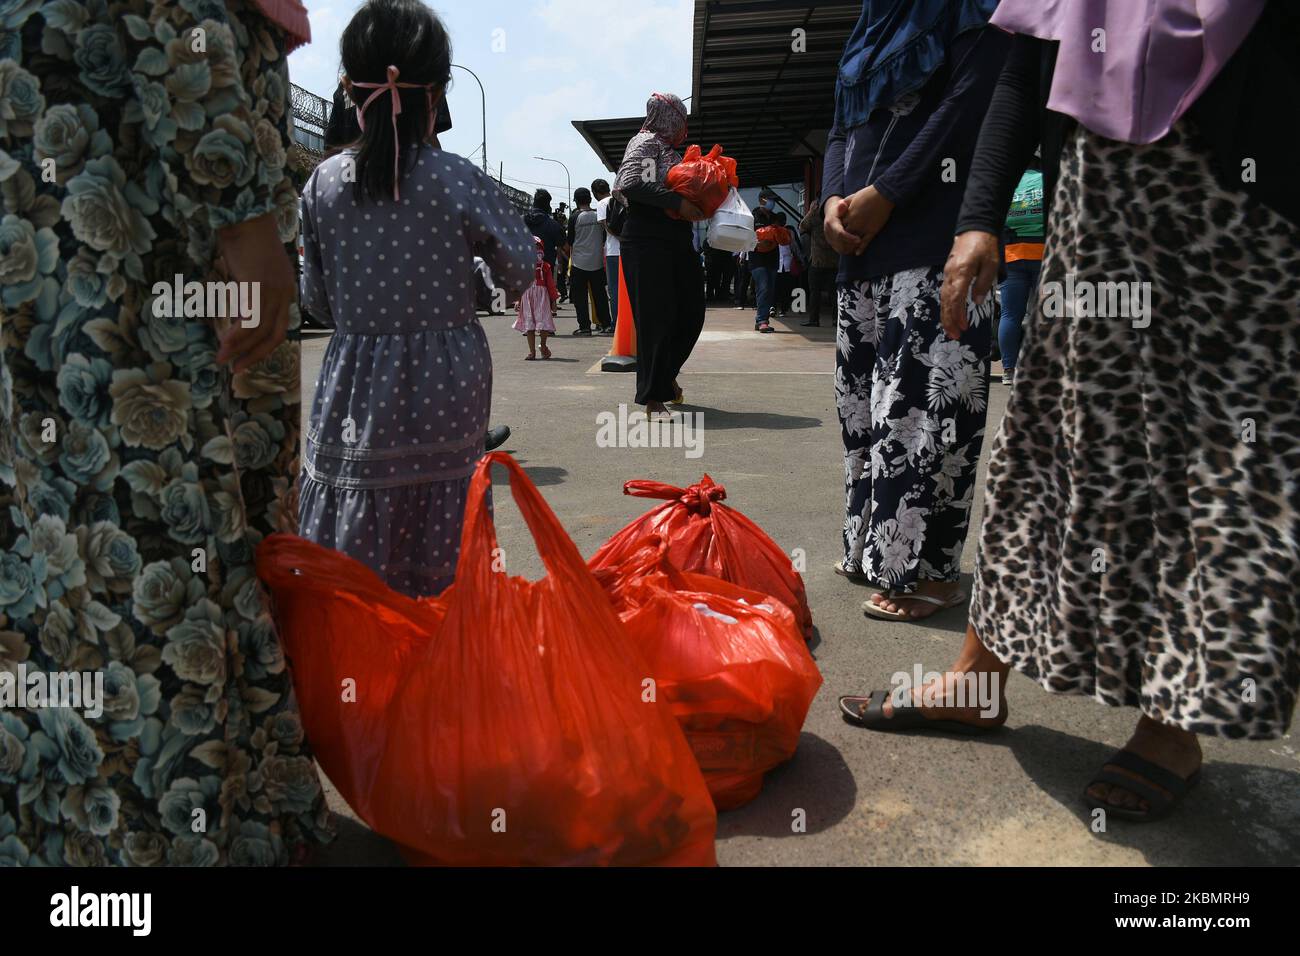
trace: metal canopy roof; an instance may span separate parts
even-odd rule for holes
[[[778,185],[802,180],[805,159],[823,154],[834,111],[834,87],[837,66],[846,42],[860,14],[861,3],[814,4],[801,0],[697,0],[695,7],[689,141],[706,151],[717,142],[727,154],[736,158],[741,186]],[[573,123],[610,171],[616,170],[629,139],[640,129],[642,117],[578,121]],[[795,52],[797,29],[803,29],[803,51]]]

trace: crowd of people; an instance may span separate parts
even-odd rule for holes
[[[845,495],[839,575],[877,588],[863,612],[901,623],[969,605],[965,644],[939,682],[900,702],[885,691],[840,698],[843,717],[868,729],[996,730],[1008,719],[1003,696],[991,713],[952,702],[966,675],[1004,680],[1013,667],[1048,689],[1141,709],[1133,737],[1087,784],[1090,805],[1142,821],[1169,813],[1201,776],[1198,735],[1266,739],[1287,731],[1300,685],[1300,419],[1300,193],[1289,171],[1297,133],[1260,101],[1295,101],[1297,12],[1286,0],[1062,0],[889,0],[866,3],[840,64],[821,192],[797,222],[766,199],[754,217],[791,235],[731,258],[696,243],[703,211],[665,184],[687,138],[689,114],[678,96],[656,93],[612,183],[596,179],[557,219],[543,190],[522,218],[481,169],[440,147],[452,44],[440,19],[419,0],[367,0],[344,29],[330,150],[299,194],[284,169],[290,134],[286,54],[308,36],[296,4],[154,0],[156,30],[132,0],[105,0],[117,32],[53,1],[24,3],[6,19],[0,140],[7,212],[0,227],[4,320],[0,364],[0,666],[100,674],[109,692],[101,721],[65,708],[0,711],[0,862],[24,864],[282,864],[302,859],[329,822],[255,553],[266,536],[287,530],[353,556],[407,595],[437,594],[453,580],[469,477],[488,444],[493,361],[465,278],[475,255],[516,307],[531,358],[547,359],[559,298],[572,297],[581,336],[610,331],[624,290],[637,330],[636,402],[658,415],[684,400],[679,375],[702,330],[707,300],[753,304],[760,334],[806,282],[811,326],[835,277],[835,375]],[[260,322],[196,322],[150,305],[176,273],[260,288]],[[1015,387],[991,450],[972,595],[958,584],[986,430],[996,282],[1001,279],[1002,365]],[[1113,315],[1072,298],[1050,315],[1033,289],[1111,285],[1149,283],[1148,315]],[[304,434],[300,434],[299,305],[333,327]],[[202,25],[219,29],[201,84],[174,37]],[[301,213],[303,265],[295,280],[292,249]],[[157,104],[182,93],[189,108],[170,117]],[[97,60],[107,30],[126,50]],[[191,828],[192,809],[208,810],[206,830]],[[1091,49],[1098,29],[1111,43],[1103,57]]]
[[[839,258],[824,237],[820,203],[814,198],[795,229],[787,229],[784,242],[763,244],[753,252],[736,252],[711,248],[702,228],[692,230],[692,246],[701,261],[705,305],[755,311],[755,330],[771,333],[770,318],[799,318],[801,327],[820,327],[822,310],[835,304],[834,276]],[[532,210],[524,216],[525,222],[545,246],[544,259],[557,284],[554,305],[573,304],[578,324],[571,335],[612,335],[617,317],[620,239],[607,220],[608,205],[613,199],[608,181],[598,179],[574,192],[575,209],[566,215],[564,202],[551,212],[552,196],[545,187],[535,191]],[[777,209],[778,196],[763,190],[756,208],[757,223],[785,226],[791,221],[786,212]],[[770,269],[755,280],[754,270]],[[480,309],[490,312],[486,295]]]

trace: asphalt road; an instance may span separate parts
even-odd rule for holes
[[[681,448],[629,449],[597,447],[597,415],[633,401],[633,376],[598,371],[609,338],[570,339],[572,308],[563,309],[552,362],[523,363],[524,342],[508,326],[514,317],[483,318],[494,355],[493,423],[510,424],[514,436],[505,446],[527,469],[585,556],[653,503],[621,495],[623,481],[641,477],[687,486],[706,472],[727,487],[728,502],[761,525],[788,552],[801,547],[808,557],[805,579],[817,633],[814,654],[825,678],[794,759],[769,775],[764,790],[751,804],[719,816],[717,851],[722,865],[1095,865],[1294,864],[1300,855],[1300,752],[1292,738],[1268,742],[1202,741],[1207,764],[1203,782],[1175,818],[1142,826],[1112,820],[1107,833],[1093,833],[1079,795],[1090,775],[1129,736],[1138,712],[1111,708],[1085,698],[1049,695],[1027,679],[1013,674],[1008,689],[1010,716],[1005,732],[975,741],[922,734],[878,734],[850,727],[836,713],[836,696],[888,686],[890,674],[915,667],[940,670],[952,659],[965,631],[965,608],[944,611],[920,625],[867,620],[858,608],[871,592],[834,575],[842,513],[842,467],[833,389],[834,329],[807,330],[779,320],[777,335],[755,335],[750,314],[726,308],[710,310],[704,335],[682,378],[689,411],[704,412],[704,453],[693,460]],[[320,856],[329,865],[401,863],[393,848],[358,822],[335,792],[330,803],[340,814],[340,839]],[[514,572],[537,577],[543,572],[512,500],[496,496],[498,536]],[[328,334],[307,333],[303,360],[304,410],[308,409]],[[988,434],[1005,410],[1007,389],[992,385]],[[967,590],[977,537],[971,532],[963,559]],[[792,818],[804,810],[807,832],[793,833]]]

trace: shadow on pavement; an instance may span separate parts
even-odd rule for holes
[[[330,844],[317,847],[311,865],[329,867],[368,866],[407,866],[394,843],[356,821],[336,813],[333,817],[337,831],[337,838]]]
[[[813,626],[811,639],[807,643],[807,647],[810,653],[815,657],[815,652],[822,642],[821,632],[815,623]]]
[[[726,411],[687,403],[690,411],[705,414],[704,425],[706,429],[743,429],[790,430],[795,429],[818,428],[823,424],[820,419],[804,416],[785,415],[769,412],[742,412]]]
[[[796,811],[806,811],[806,833],[816,833],[833,827],[853,810],[857,797],[856,783],[842,753],[830,743],[811,733],[803,732],[794,758],[766,775],[762,792],[754,800],[742,807],[718,814],[717,836],[719,840],[742,835],[755,835],[773,838],[804,835],[793,828]]]
[[[526,459],[516,454],[507,444],[498,450],[510,453],[522,467],[534,484],[540,487],[551,486],[561,484],[567,479],[569,472],[564,468],[556,466],[529,466]],[[506,484],[505,472],[499,467],[493,467],[492,472],[492,482],[494,486]]]
[[[1288,770],[1207,759],[1202,781],[1168,818],[1146,824],[1112,818],[1106,822],[1106,831],[1091,834],[1097,839],[1139,851],[1152,866],[1267,865],[1292,865],[1300,855],[1300,831],[1294,823],[1300,814],[1300,774]],[[1028,776],[1045,794],[1075,815],[1083,829],[1090,830],[1093,816],[1081,796],[1091,777],[1115,751],[1110,745],[1032,724],[970,741],[981,746],[1006,746]]]

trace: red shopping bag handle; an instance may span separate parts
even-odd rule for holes
[[[699,483],[694,484],[685,489],[659,482],[646,480],[632,480],[624,483],[623,494],[631,496],[667,500],[678,500],[694,513],[707,514],[711,511],[711,502],[725,500],[726,494],[725,487],[714,482],[709,475],[705,474]]]
[[[500,463],[508,472],[511,493],[530,531],[542,562],[551,576],[573,583],[587,583],[595,593],[603,593],[577,549],[554,513],[521,466],[509,453],[499,451],[485,454],[478,462],[467,493],[460,559],[455,579],[470,579],[491,561],[497,544],[495,529],[486,499],[491,485],[491,465]]]

